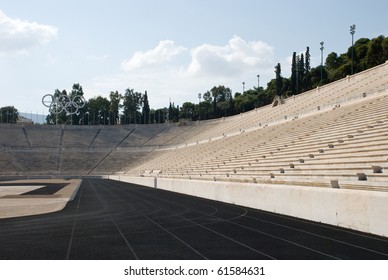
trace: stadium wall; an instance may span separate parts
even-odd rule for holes
[[[127,182],[160,189],[209,199],[239,205],[276,213],[356,230],[388,237],[388,203],[388,193],[384,192],[342,189],[319,188],[277,185],[263,185],[251,183],[237,183],[175,179],[143,177],[109,176],[109,179]]]

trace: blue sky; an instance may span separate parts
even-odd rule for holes
[[[198,102],[198,93],[203,93],[218,85],[224,85],[231,88],[233,92],[241,92],[243,80],[247,89],[257,86],[257,75],[260,75],[260,85],[265,87],[268,81],[274,77],[274,66],[280,61],[283,76],[289,77],[292,52],[302,53],[309,45],[313,68],[320,63],[320,42],[325,41],[324,57],[331,52],[343,53],[351,44],[350,25],[356,24],[355,40],[362,37],[370,38],[388,34],[387,16],[388,1],[371,0],[361,4],[356,1],[324,1],[192,0],[154,0],[124,1],[106,0],[92,1],[72,0],[60,1],[36,0],[32,1],[0,0],[0,107],[12,105],[23,112],[46,113],[48,109],[41,104],[42,95],[54,92],[56,88],[69,90],[74,83],[81,83],[87,99],[98,95],[109,96],[110,91],[124,92],[127,87],[143,92],[147,89],[151,107],[157,109],[168,105],[169,100],[180,106],[185,101]]]

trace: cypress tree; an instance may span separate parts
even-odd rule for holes
[[[309,47],[306,48],[305,59],[305,70],[304,85],[304,89],[307,90],[311,89],[311,77],[310,72],[311,68],[310,63],[310,56]]]
[[[148,100],[147,91],[145,91],[145,93],[143,97],[143,101],[142,116],[142,123],[144,124],[148,124],[149,122],[150,107],[149,104]]]
[[[292,95],[296,95],[297,93],[297,71],[296,56],[296,52],[293,52],[292,60],[291,73],[291,87]]]
[[[309,47],[306,48],[305,57],[305,72],[308,73],[309,73],[311,69],[310,62],[310,56],[311,56],[309,52]]]
[[[304,82],[305,70],[304,61],[304,57],[303,52],[300,56],[300,60],[299,58],[298,63],[297,67],[298,67],[297,71],[298,89],[298,93],[299,93],[303,92],[304,88]]]
[[[283,83],[283,79],[281,75],[281,66],[279,62],[275,67],[276,79],[276,95],[280,96],[282,95]]]

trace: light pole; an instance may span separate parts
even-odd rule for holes
[[[243,87],[243,91],[242,94],[244,94],[245,90],[245,82],[242,82]]]
[[[356,26],[355,24],[354,24],[350,26],[350,33],[352,36],[352,63],[351,74],[355,73],[354,72],[354,37]]]
[[[258,81],[258,89],[259,91],[260,83],[260,75],[257,75]]]
[[[323,81],[323,54],[324,46],[324,42],[322,42],[324,41],[320,42],[321,48],[320,47],[321,53],[321,85]]]

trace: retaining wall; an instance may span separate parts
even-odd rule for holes
[[[109,179],[128,182],[141,185],[200,197],[277,213],[356,230],[388,237],[388,192],[354,190],[290,186],[278,185],[263,185],[251,183],[237,183],[191,180],[187,180],[160,178],[116,176],[109,176]]]

